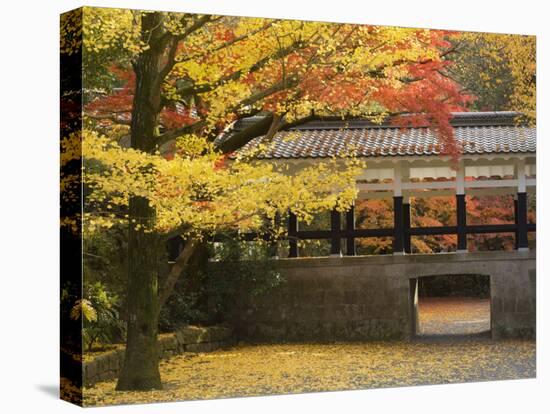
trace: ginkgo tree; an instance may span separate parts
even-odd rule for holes
[[[144,303],[143,279],[138,281],[134,273],[129,287],[128,302],[131,312],[128,328],[127,366],[119,382],[119,389],[126,389],[125,380],[136,388],[136,374],[147,368],[147,376],[156,370],[154,380],[159,380],[155,345],[143,346],[143,328],[145,324],[152,330],[151,341],[156,337],[159,307],[167,300],[198,243],[219,231],[256,232],[259,237],[266,235],[275,240],[283,232],[276,219],[291,209],[301,220],[308,221],[314,215],[330,209],[347,210],[356,196],[355,177],[361,172],[362,162],[351,156],[342,163],[341,159],[311,166],[291,175],[281,166],[239,158],[229,163],[202,138],[185,136],[177,142],[195,140],[195,145],[179,149],[170,160],[130,148],[121,148],[116,142],[93,131],[85,130],[82,140],[85,159],[83,181],[88,193],[83,216],[84,234],[130,221],[131,233],[136,233],[148,243],[139,264],[130,263],[130,267],[147,265],[142,261],[151,254],[157,261],[163,257],[162,250],[166,244],[167,238],[177,234],[185,239],[185,246],[167,275],[162,278],[163,284],[154,290],[154,300]],[[155,212],[150,216],[131,215],[131,206],[137,200],[147,200],[147,207]],[[155,267],[133,269],[149,277],[151,271],[156,272],[159,267],[157,262]],[[137,387],[159,387],[158,383],[150,382]],[[141,324],[132,331],[132,316]],[[138,377],[139,381],[152,381],[149,377]],[[129,249],[145,248],[136,244]],[[132,358],[132,351],[138,353]],[[156,273],[155,284],[159,277]]]
[[[451,41],[453,45],[452,64],[445,68],[444,73],[454,79],[470,92],[476,96],[476,100],[473,104],[476,110],[508,110],[520,112],[528,123],[535,124],[536,114],[536,36],[488,33],[464,32],[452,37]]]
[[[345,209],[355,197],[355,177],[362,166],[353,156],[308,168],[290,176],[283,167],[255,161],[241,152],[232,162],[226,157],[254,137],[265,133],[267,140],[279,129],[306,120],[311,114],[342,117],[365,116],[377,121],[391,113],[414,112],[405,122],[429,125],[437,129],[444,153],[459,154],[449,122],[451,110],[459,109],[471,98],[461,93],[457,84],[440,72],[450,62],[444,59],[450,45],[445,31],[399,28],[111,9],[84,8],[63,16],[61,28],[61,52],[68,55],[81,48],[84,85],[84,132],[68,136],[61,146],[68,151],[62,161],[79,155],[77,141],[83,142],[85,197],[84,236],[96,228],[122,223],[128,225],[128,248],[127,341],[124,366],[116,388],[121,390],[162,388],[158,367],[157,333],[159,302],[165,301],[195,246],[205,235],[229,228],[240,231],[261,230],[265,220],[274,220],[277,214],[290,210],[306,221],[315,213],[334,208]],[[159,290],[159,266],[166,237],[177,234],[183,237],[186,243],[164,285]],[[231,133],[231,122],[260,113],[257,122],[241,131]],[[66,189],[76,184],[68,176],[62,182]],[[227,139],[218,139],[225,130]]]

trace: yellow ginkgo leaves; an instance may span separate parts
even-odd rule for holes
[[[75,302],[75,305],[71,308],[70,315],[71,319],[76,320],[80,319],[81,317],[88,322],[95,322],[97,319],[97,312],[93,307],[90,301],[86,299],[80,299]]]
[[[83,135],[84,173],[83,178],[87,191],[84,208],[85,232],[98,227],[107,227],[127,221],[125,210],[131,197],[138,196],[146,198],[155,210],[156,216],[154,227],[145,231],[168,232],[178,228],[180,234],[198,237],[221,230],[259,231],[266,220],[273,220],[277,214],[284,214],[290,209],[303,221],[310,221],[314,214],[335,208],[345,210],[357,195],[355,179],[364,163],[352,157],[312,164],[289,174],[287,166],[241,158],[232,159],[213,150],[212,144],[202,137],[190,135],[181,138],[171,159],[167,159],[158,154],[148,154],[132,149],[121,148],[118,144],[95,132],[85,131]]]

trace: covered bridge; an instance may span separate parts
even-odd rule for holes
[[[518,250],[528,250],[527,232],[535,230],[535,224],[527,222],[527,197],[536,191],[536,131],[534,127],[517,123],[518,112],[455,112],[451,121],[457,141],[463,152],[457,167],[449,156],[442,155],[435,131],[426,127],[397,127],[390,122],[378,124],[363,120],[315,120],[278,132],[270,139],[266,149],[256,154],[257,158],[287,164],[296,169],[302,168],[312,163],[344,153],[352,147],[367,163],[367,167],[357,179],[360,199],[393,198],[394,214],[394,228],[372,229],[355,229],[354,209],[347,212],[344,227],[341,213],[334,211],[331,215],[331,230],[301,231],[295,216],[291,214],[288,223],[288,235],[290,243],[289,257],[298,257],[297,240],[302,239],[331,239],[331,255],[355,255],[355,237],[393,237],[393,254],[411,253],[411,236],[457,234],[457,252],[467,252],[467,234],[492,233],[514,233]],[[515,224],[468,225],[466,221],[466,195],[498,195],[514,194]],[[456,196],[456,226],[410,227],[410,197]],[[247,143],[242,150],[247,151],[264,142],[265,136],[260,136]],[[258,120],[244,119],[235,124],[235,130],[243,129]],[[346,240],[345,246],[340,242]]]
[[[528,194],[534,194],[536,186],[536,128],[515,122],[518,114],[510,112],[479,112],[475,113],[455,113],[451,122],[459,145],[464,149],[457,166],[449,156],[442,155],[435,133],[428,128],[415,127],[399,128],[389,123],[378,125],[362,120],[316,120],[275,133],[267,148],[255,156],[270,162],[285,163],[297,169],[344,152],[352,145],[368,166],[357,179],[360,199],[393,198],[393,228],[355,228],[354,208],[344,213],[332,211],[330,230],[301,230],[295,215],[290,214],[288,222],[289,258],[276,261],[286,283],[265,296],[241,301],[235,313],[235,325],[242,336],[259,340],[355,340],[393,338],[412,338],[418,334],[418,301],[419,279],[429,276],[485,275],[490,281],[490,328],[493,338],[535,335],[535,301],[536,293],[535,252],[528,249],[528,232],[535,231],[536,225],[527,220]],[[411,227],[410,198],[435,196],[456,196],[456,226]],[[502,195],[514,195],[514,223],[473,225],[467,223],[466,196]],[[467,235],[482,233],[514,233],[516,250],[467,253]],[[458,251],[438,254],[411,254],[411,236],[456,234]],[[356,256],[355,238],[393,237],[393,255]],[[330,239],[331,257],[297,258],[299,239]],[[262,135],[249,142],[243,149],[251,149],[266,139]],[[237,130],[254,121],[246,118],[235,126]]]

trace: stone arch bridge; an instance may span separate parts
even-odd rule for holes
[[[512,337],[531,337],[535,335],[536,315],[535,308],[536,294],[535,251],[515,251],[497,252],[421,254],[401,255],[279,259],[276,264],[286,282],[264,296],[242,301],[234,316],[237,331],[244,337],[260,340],[301,340],[329,341],[338,340],[397,339],[410,339],[416,335],[416,301],[418,278],[426,276],[475,274],[490,276],[491,320],[491,334],[494,339]]]

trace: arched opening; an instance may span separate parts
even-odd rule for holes
[[[464,274],[466,275],[438,275],[418,277],[410,280],[411,294],[411,322],[414,337],[476,336],[491,335],[491,304],[490,277],[486,275]]]

